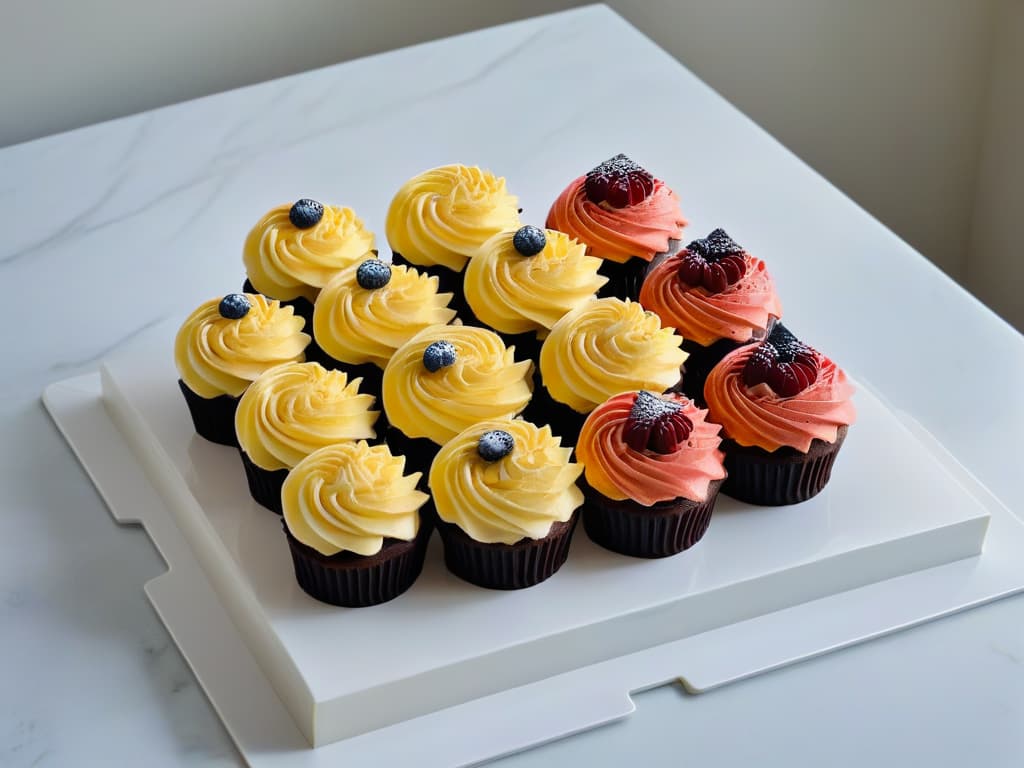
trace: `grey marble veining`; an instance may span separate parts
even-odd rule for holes
[[[380,234],[389,195],[412,173],[411,158],[487,163],[494,142],[515,141],[529,163],[502,170],[516,190],[528,166],[536,184],[557,191],[567,180],[564,172],[630,146],[665,160],[665,175],[693,166],[707,170],[686,177],[680,190],[687,214],[699,222],[713,203],[734,199],[764,213],[741,222],[762,250],[791,244],[757,241],[760,224],[776,214],[771,183],[782,167],[757,165],[771,138],[764,136],[728,156],[713,146],[688,146],[685,122],[663,119],[692,77],[655,48],[636,59],[606,54],[612,41],[638,47],[638,35],[606,9],[590,8],[328,68],[0,150],[0,284],[6,288],[0,326],[0,482],[4,527],[0,547],[0,766],[238,765],[239,757],[141,589],[165,567],[141,530],[117,527],[37,401],[45,384],[90,369],[106,352],[165,317],[183,316],[195,303],[241,284],[241,239],[261,212],[280,201],[310,195],[343,202],[355,186],[367,224]],[[623,723],[507,759],[508,765],[676,763],[743,765],[786,755],[788,764],[898,764],[1016,766],[1024,762],[1024,600],[1018,598],[694,699],[668,687],[637,696],[638,712]],[[956,286],[937,279],[922,298],[913,282],[890,286],[896,263],[872,293],[850,302],[834,296],[808,296],[796,304],[809,317],[832,309],[857,316],[853,329],[819,329],[841,353],[854,333],[885,334],[870,318],[872,301],[928,301],[938,309],[906,320],[935,366],[927,371],[902,368],[906,356],[880,342],[874,362],[880,387],[955,444],[972,470],[1011,499],[1021,500],[1012,452],[993,456],[989,447],[1019,415],[1009,394],[1019,385],[1019,336],[981,310],[957,321],[974,342],[948,349],[945,308],[965,302]],[[968,370],[989,373],[982,401],[931,402],[927,382]],[[724,108],[688,118],[712,121],[726,142],[746,120]],[[527,220],[542,220],[549,200],[523,200]],[[815,200],[806,200],[806,227],[813,232]],[[856,239],[858,231],[819,235]],[[791,157],[786,168],[810,174]],[[864,214],[864,232],[880,227]],[[593,66],[599,50],[608,66]]]

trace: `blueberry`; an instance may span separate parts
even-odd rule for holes
[[[385,262],[378,259],[369,259],[360,264],[356,273],[356,280],[360,287],[369,290],[381,288],[388,284],[391,278],[391,267]]]
[[[248,298],[245,294],[237,293],[227,294],[220,302],[218,309],[221,316],[227,319],[240,319],[247,315],[251,308],[251,304]]]
[[[300,229],[307,229],[316,225],[323,218],[324,208],[322,204],[314,200],[305,198],[297,201],[293,205],[289,211],[289,219],[294,226]]]
[[[514,446],[514,439],[511,434],[503,430],[492,430],[484,433],[478,441],[477,450],[480,457],[486,461],[491,462],[496,461],[510,454]]]
[[[541,252],[544,248],[546,244],[546,235],[543,229],[530,225],[526,225],[517,230],[513,238],[513,245],[517,252],[524,256],[533,256]]]
[[[423,357],[423,363],[429,372],[435,372],[445,367],[451,366],[456,361],[456,350],[453,344],[447,341],[437,341],[432,343],[424,350]]]

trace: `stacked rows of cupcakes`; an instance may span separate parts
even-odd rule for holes
[[[181,388],[200,436],[238,449],[253,498],[282,516],[298,582],[313,598],[358,607],[383,602],[403,593],[417,579],[432,531],[440,532],[449,571],[475,584],[498,589],[526,588],[549,578],[564,564],[579,516],[589,537],[606,548],[637,557],[663,557],[683,552],[704,536],[719,490],[755,504],[794,504],[820,492],[854,415],[846,376],[830,361],[780,325],[781,306],[764,263],[741,248],[720,228],[682,248],[683,217],[674,191],[621,154],[573,181],[555,201],[544,228],[521,223],[518,202],[501,178],[477,168],[451,165],[424,172],[400,187],[387,212],[386,235],[393,257],[381,260],[372,235],[352,210],[306,199],[271,210],[244,241],[245,291],[205,302],[183,324],[174,346]]]

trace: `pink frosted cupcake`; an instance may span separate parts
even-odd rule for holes
[[[552,205],[546,223],[547,228],[564,232],[587,246],[587,254],[604,259],[600,273],[610,279],[598,295],[634,300],[638,297],[641,282],[650,262],[657,257],[676,252],[686,221],[681,212],[678,197],[667,185],[623,154],[619,154],[571,182]]]
[[[711,372],[705,385],[705,396],[712,419],[723,426],[725,464],[729,476],[721,491],[735,498],[757,505],[782,505],[802,502],[818,494],[829,481],[835,459],[856,416],[851,398],[854,390],[843,371],[829,358],[800,341],[779,322],[763,342],[744,346],[727,355]]]
[[[674,327],[684,339],[682,347],[689,355],[684,368],[683,390],[693,398],[702,400],[704,382],[711,369],[727,354],[738,347],[764,338],[776,320],[782,316],[782,308],[772,279],[763,262],[738,245],[721,229],[716,229],[706,237],[693,241],[686,248],[655,265],[645,279],[640,292],[640,302],[645,308],[658,314],[664,325]]]

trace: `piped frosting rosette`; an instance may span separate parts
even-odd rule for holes
[[[615,395],[592,411],[582,429],[576,449],[578,459],[584,464],[587,483],[604,496],[617,500],[631,499],[645,506],[681,498],[697,502],[706,502],[711,482],[725,478],[719,435],[720,426],[706,421],[707,412],[682,395],[632,391]],[[671,439],[663,440],[658,451],[648,449],[642,439],[640,447],[630,432],[636,429],[637,398],[643,398],[656,404],[647,410],[656,412],[649,419],[655,429],[670,430],[679,423],[683,426]],[[652,425],[647,424],[648,436]]]
[[[455,524],[477,542],[513,544],[523,539],[540,539],[547,536],[554,522],[567,522],[584,498],[575,483],[583,467],[570,461],[571,449],[563,447],[547,426],[539,427],[521,419],[493,419],[474,424],[446,443],[434,460],[430,473],[429,485],[439,517],[446,522]],[[512,436],[513,446],[508,454],[496,461],[488,461],[481,457],[478,448],[481,437],[491,430],[500,430]]]
[[[581,413],[588,413],[611,396],[627,390],[646,389],[661,392],[675,385],[680,377],[680,367],[688,356],[680,347],[682,340],[671,328],[663,328],[657,315],[645,311],[639,303],[614,298],[593,299],[558,320],[543,345],[540,358],[541,378],[553,399]]]
[[[319,345],[333,358],[351,364],[373,363],[383,369],[397,349],[417,333],[430,326],[448,324],[457,313],[447,306],[453,294],[438,292],[438,278],[401,265],[390,265],[388,283],[376,288],[362,288],[357,279],[358,263],[339,271],[321,292],[316,301],[313,319],[314,332]]]
[[[282,300],[290,300],[303,297],[313,302],[319,291],[338,270],[364,259],[374,247],[374,234],[368,231],[353,210],[347,207],[323,206],[322,218],[308,228],[295,227],[289,216],[292,205],[284,204],[271,209],[249,233],[244,244],[243,259],[248,277],[255,289],[268,296]]]
[[[401,187],[391,202],[386,218],[386,236],[393,250],[410,262],[424,266],[441,265],[458,273],[482,243],[499,231],[516,228],[519,222],[517,197],[508,193],[505,179],[479,168],[455,164],[443,166],[426,171],[412,178]]]
[[[395,352],[385,369],[383,380],[383,402],[391,423],[410,438],[428,438],[440,446],[471,425],[487,419],[514,417],[528,404],[532,392],[531,361],[514,361],[514,348],[507,347],[496,333],[480,327],[457,326],[433,326],[420,332]],[[455,349],[451,361],[432,372],[424,363],[424,353],[435,342],[448,344]]]
[[[327,557],[344,551],[370,557],[380,552],[386,539],[410,541],[416,537],[420,523],[418,510],[430,497],[416,489],[421,473],[404,474],[405,458],[393,456],[385,445],[370,446],[364,441],[338,443],[324,447],[307,456],[292,469],[284,483],[282,491],[283,514],[288,530],[294,538]]]
[[[601,265],[600,259],[586,255],[586,247],[566,234],[552,230],[544,230],[544,246],[540,252],[526,257],[516,249],[513,243],[517,230],[506,230],[491,237],[480,247],[466,268],[465,283],[466,296],[473,311],[480,320],[502,333],[511,334],[534,332],[545,335],[562,316],[592,298],[608,280],[597,272]]]
[[[264,373],[246,391],[239,403],[235,418],[235,426],[241,448],[255,465],[269,471],[290,468],[321,447],[344,441],[352,441],[375,437],[374,424],[380,412],[372,410],[375,398],[371,395],[358,393],[359,379],[349,380],[344,372],[327,370],[317,363],[299,363],[280,366]]]
[[[712,291],[701,285],[691,285],[682,278],[680,268],[692,255],[685,249],[666,258],[647,275],[640,292],[640,301],[644,307],[657,313],[665,323],[674,327],[687,339],[707,347],[721,338],[743,343],[766,331],[771,319],[782,317],[782,308],[772,279],[763,261],[737,247],[737,252],[731,256],[741,262],[736,272],[742,275],[721,290]]]
[[[286,363],[302,361],[311,337],[303,332],[304,320],[294,314],[294,309],[260,295],[246,294],[248,309],[242,318],[223,317],[219,310],[220,298],[212,299],[199,306],[186,320],[179,330],[175,342],[175,363],[182,379],[189,389],[203,398],[214,398],[223,395],[238,397],[259,376],[269,368]]]
[[[807,453],[814,439],[835,443],[839,428],[853,423],[857,414],[851,399],[854,389],[846,375],[832,360],[815,350],[805,347],[814,362],[817,372],[813,380],[797,394],[787,397],[780,396],[766,382],[747,387],[743,377],[748,362],[762,345],[752,343],[729,354],[712,370],[705,385],[704,394],[713,419],[723,425],[723,434],[742,446],[755,446],[770,452],[786,446]]]
[[[638,204],[618,208],[589,200],[585,191],[586,175],[573,181],[557,198],[549,211],[546,227],[573,235],[587,245],[589,254],[622,264],[634,256],[649,261],[656,255],[669,250],[671,239],[679,239],[686,221],[681,212],[678,197],[663,181],[655,179],[652,193]]]

